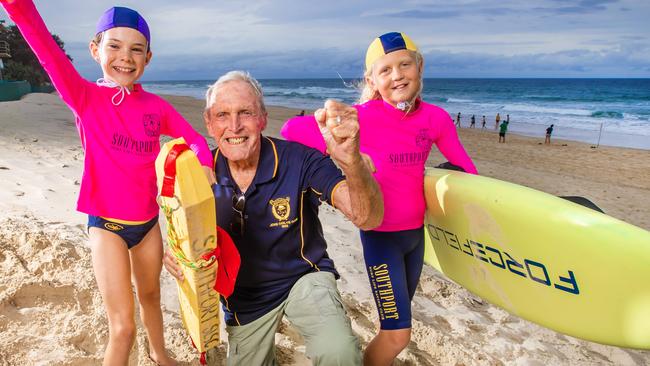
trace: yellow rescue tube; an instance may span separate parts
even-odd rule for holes
[[[439,169],[427,169],[425,176],[425,195],[427,206],[425,221],[425,261],[465,288],[482,298],[520,317],[568,335],[605,344],[650,350],[650,232],[596,211],[540,191],[486,177]]]
[[[185,280],[178,283],[178,293],[182,319],[185,327],[198,351],[203,352],[218,345],[219,341],[219,295],[214,289],[217,265],[216,258],[202,258],[206,254],[214,250],[217,244],[215,200],[210,185],[198,159],[193,151],[188,149],[178,153],[179,147],[186,144],[183,138],[178,138],[163,145],[156,161],[156,169],[159,191],[159,203],[167,221],[167,242],[171,250],[179,261]],[[165,163],[170,168],[175,168],[175,174],[170,174],[168,169],[167,181],[165,177]],[[177,156],[173,166],[169,165],[172,159],[168,159],[170,153]],[[168,197],[163,196],[165,186],[168,186]]]

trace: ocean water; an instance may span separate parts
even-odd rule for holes
[[[444,108],[454,117],[461,111],[461,127],[469,127],[471,114],[476,116],[476,127],[481,128],[482,115],[486,116],[486,128],[494,130],[496,113],[500,113],[502,119],[510,115],[509,131],[543,138],[547,126],[554,124],[554,137],[597,144],[617,146],[650,149],[650,79],[424,79],[423,99]],[[354,104],[360,92],[353,87],[356,80],[346,79],[345,83],[340,79],[269,79],[261,80],[267,104],[285,106],[300,109],[315,109],[321,106],[326,99],[331,98]],[[146,89],[155,93],[181,95],[203,98],[205,91],[212,81],[164,81],[143,83]]]

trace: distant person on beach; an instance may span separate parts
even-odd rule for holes
[[[501,118],[500,119],[500,115],[498,112],[495,118],[495,130],[498,129]]]
[[[369,167],[374,173],[383,193],[385,205],[385,215],[382,224],[373,230],[360,232],[366,269],[379,316],[380,330],[367,347],[364,354],[364,365],[390,365],[401,351],[409,344],[411,337],[411,304],[423,265],[424,245],[424,232],[423,221],[425,210],[423,172],[427,158],[434,144],[452,164],[460,166],[468,173],[477,174],[476,169],[459,140],[456,128],[449,114],[441,108],[422,101],[420,93],[423,85],[423,56],[410,38],[403,33],[391,32],[380,36],[372,41],[366,52],[364,82],[359,104],[354,107],[359,116],[360,150],[367,154]],[[296,117],[286,122],[281,132],[286,139],[298,141],[327,153],[328,149],[314,119]]]
[[[510,117],[508,113],[506,117],[506,122],[509,123],[510,123]]]
[[[304,116],[305,114],[305,110],[300,110],[302,111],[298,114],[296,115],[299,116]]]
[[[472,115],[471,118],[470,128],[475,128],[475,115]]]
[[[461,112],[458,112],[456,119],[456,123],[455,125],[459,127],[461,127]]]
[[[486,117],[484,114],[482,117],[482,129],[485,129],[486,127]]]
[[[105,365],[126,365],[136,336],[135,310],[132,282],[140,305],[139,313],[147,335],[149,358],[158,365],[177,365],[166,353],[160,302],[160,277],[163,253],[161,233],[158,224],[157,186],[154,162],[160,150],[160,135],[182,136],[197,154],[211,180],[211,154],[206,142],[167,101],[143,90],[138,81],[152,57],[149,27],[144,18],[134,10],[115,6],[101,15],[95,34],[89,45],[91,55],[101,67],[104,76],[95,82],[84,80],[52,37],[31,0],[0,0],[10,17],[15,23],[45,69],[58,93],[74,114],[84,150],[84,169],[77,206],[78,211],[88,214],[88,233],[94,273],[108,319],[108,340],[103,361]]]
[[[505,143],[505,138],[508,126],[509,123],[507,121],[503,121],[500,126],[499,137],[499,143]]]
[[[554,126],[552,123],[546,130],[545,142],[543,143],[548,144],[552,143],[551,142],[551,137],[553,130]]]
[[[231,236],[241,256],[241,265],[233,293],[226,299],[221,299],[228,336],[228,365],[276,365],[275,333],[283,317],[287,318],[305,340],[307,355],[314,365],[358,365],[361,361],[360,348],[342,304],[336,281],[339,276],[329,255],[318,213],[321,201],[333,206],[364,231],[380,225],[383,215],[383,201],[379,186],[364,164],[359,149],[359,128],[356,109],[329,100],[323,108],[316,111],[317,122],[331,159],[316,150],[297,143],[267,137],[262,134],[267,124],[267,115],[260,83],[246,72],[232,71],[220,77],[207,91],[204,118],[208,132],[219,148],[214,151],[217,182],[214,186],[218,225]],[[182,281],[182,273],[173,255],[165,253],[165,267],[173,275]],[[209,365],[222,365],[213,349],[206,354]]]

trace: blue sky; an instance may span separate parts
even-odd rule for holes
[[[109,1],[35,0],[37,6],[51,31],[61,36],[81,73],[88,78],[98,77],[100,70],[88,54],[87,47],[99,15],[111,5],[131,6],[145,16],[151,28],[154,57],[142,80],[214,79],[224,72],[233,69],[249,70],[256,78],[335,78],[338,72],[345,77],[361,77],[365,50],[375,36],[390,31],[404,31],[417,43],[425,57],[425,76],[430,77],[650,77],[650,0],[586,0],[488,1],[478,0],[436,1],[414,0],[397,2],[380,0],[315,2],[282,0],[248,1],[181,1],[147,0],[114,2]],[[0,19],[8,19],[2,10]]]

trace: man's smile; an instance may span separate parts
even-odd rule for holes
[[[231,138],[226,138],[226,141],[231,145],[238,145],[243,143],[249,138],[247,137],[229,137]]]

